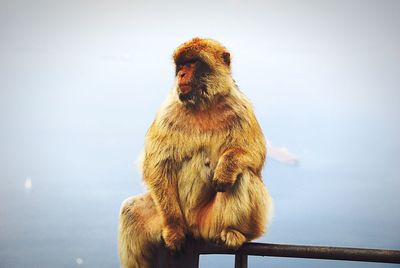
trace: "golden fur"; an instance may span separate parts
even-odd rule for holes
[[[149,189],[148,193],[127,199],[121,206],[119,234],[119,250],[122,266],[126,268],[151,267],[153,249],[163,240],[166,247],[172,250],[180,250],[187,234],[199,239],[221,243],[229,247],[237,248],[245,242],[261,236],[265,231],[271,200],[261,178],[261,172],[266,155],[265,141],[261,130],[249,101],[238,89],[231,75],[229,52],[221,44],[209,39],[195,38],[178,47],[173,54],[175,62],[181,58],[198,57],[210,67],[212,71],[205,76],[207,91],[196,106],[187,106],[178,99],[178,84],[176,83],[167,100],[161,108],[146,135],[143,168],[143,178]]]

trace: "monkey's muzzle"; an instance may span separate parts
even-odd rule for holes
[[[188,84],[183,84],[179,85],[179,99],[182,101],[187,101],[191,99],[192,99],[193,95],[192,92],[193,94],[192,86]]]
[[[192,85],[188,84],[180,84],[179,87],[179,92],[183,94],[189,94],[192,90]]]

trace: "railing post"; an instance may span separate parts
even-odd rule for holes
[[[153,268],[199,268],[199,262],[200,252],[199,248],[203,246],[203,242],[192,240],[194,239],[188,239],[187,244],[186,242],[185,252],[178,255],[173,255],[173,253],[165,248],[163,245],[159,245],[156,251],[156,258],[157,262]]]
[[[235,256],[235,268],[247,268],[248,266],[248,255],[239,253],[236,253]]]

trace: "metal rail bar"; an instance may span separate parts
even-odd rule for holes
[[[186,254],[178,258],[172,257],[169,253],[162,255],[159,254],[159,262],[157,267],[168,267],[181,268],[198,267],[199,263],[199,256],[202,254],[231,254],[235,255],[235,268],[247,268],[247,260],[249,255],[258,256],[284,257],[297,258],[336,260],[356,261],[367,262],[392,263],[400,264],[400,250],[374,249],[338,247],[317,246],[297,245],[258,243],[247,243],[242,246],[238,250],[228,249],[222,246],[214,244],[207,244],[203,242],[191,240]]]
[[[238,251],[228,249],[215,245],[208,245],[200,251],[200,254],[235,254],[238,259],[240,255],[247,256],[247,255],[262,256],[284,257],[318,259],[356,261],[369,262],[392,263],[400,264],[400,250],[372,249],[357,248],[335,247],[318,246],[296,245],[275,244],[263,243],[247,243],[237,250]]]

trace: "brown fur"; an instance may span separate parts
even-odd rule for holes
[[[266,154],[265,141],[261,130],[249,101],[238,89],[231,76],[230,62],[230,54],[221,44],[209,39],[194,38],[177,48],[173,55],[175,62],[196,57],[205,62],[211,70],[204,78],[207,86],[206,92],[190,106],[178,99],[179,85],[179,77],[169,97],[158,113],[146,136],[143,166],[143,177],[149,189],[149,193],[136,197],[132,197],[122,204],[120,217],[119,250],[122,266],[126,268],[150,267],[153,256],[153,248],[161,242],[161,235],[166,246],[172,250],[181,250],[186,233],[196,238],[221,243],[229,247],[237,248],[247,241],[257,238],[264,233],[270,211],[271,199],[261,179],[261,172]]]

